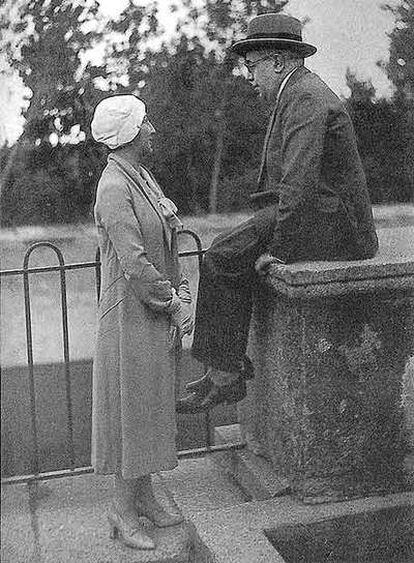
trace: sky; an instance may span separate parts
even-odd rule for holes
[[[337,94],[347,96],[349,92],[345,80],[347,67],[356,72],[358,78],[372,81],[379,97],[391,95],[391,86],[383,70],[376,65],[377,61],[385,61],[388,57],[389,40],[386,33],[392,30],[394,22],[393,15],[381,9],[382,5],[386,3],[393,5],[396,0],[290,0],[284,11],[302,20],[305,18],[310,19],[303,30],[303,39],[318,47],[318,52],[307,60],[307,66],[320,75]],[[103,12],[108,15],[115,16],[127,5],[127,0],[99,0]],[[160,19],[168,31],[174,28],[174,20],[168,10],[169,1],[159,0],[159,9]],[[194,0],[194,4],[198,4],[199,0]]]
[[[391,95],[391,86],[383,70],[376,65],[377,61],[386,61],[388,57],[389,39],[386,35],[394,28],[394,19],[392,14],[381,9],[386,0],[290,0],[286,11],[301,19],[307,15],[310,19],[303,32],[303,36],[306,41],[318,47],[318,52],[307,61],[307,66],[320,75],[336,93],[344,95],[350,94],[345,82],[345,74],[348,67],[357,74],[358,78],[372,81],[379,97]]]
[[[319,48],[317,53],[308,59],[306,64],[313,71],[319,74],[336,93],[343,96],[350,95],[345,82],[345,74],[348,67],[355,73],[359,79],[371,80],[379,97],[389,97],[393,90],[383,70],[376,65],[377,61],[387,61],[389,41],[386,33],[392,30],[394,22],[393,15],[381,9],[386,0],[290,0],[284,12],[301,19],[305,18],[310,19],[303,30],[303,39]],[[21,117],[22,91],[15,77],[7,80],[14,85],[10,88],[5,89],[0,83],[0,144],[7,140],[9,144],[15,141],[21,132],[23,122]],[[160,20],[165,28],[167,34],[172,32],[175,22],[168,9],[171,0],[158,0]],[[102,12],[109,16],[116,16],[126,5],[128,0],[99,0]],[[392,5],[397,0],[388,0]],[[201,0],[193,0],[197,3]]]

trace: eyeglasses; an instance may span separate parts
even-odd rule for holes
[[[260,58],[255,61],[248,61],[244,60],[244,64],[250,74],[253,74],[254,69],[258,63],[264,60],[271,58],[271,56],[269,55],[265,55],[265,56]]]

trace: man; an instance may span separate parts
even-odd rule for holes
[[[364,174],[350,117],[339,99],[318,76],[304,67],[304,59],[317,51],[315,47],[302,41],[300,20],[283,14],[268,13],[253,18],[249,24],[247,37],[232,45],[232,50],[244,57],[249,80],[258,93],[272,104],[273,108],[266,135],[258,181],[258,189],[251,197],[257,209],[252,218],[215,241],[205,256],[201,271],[192,355],[210,367],[203,378],[186,386],[192,393],[177,403],[177,412],[195,412],[213,407],[223,402],[237,402],[246,395],[246,379],[253,377],[253,368],[245,355],[250,320],[252,287],[257,281],[257,273],[264,274],[273,261],[285,263],[314,260],[353,260],[373,257],[379,248]]]

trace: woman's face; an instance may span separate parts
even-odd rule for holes
[[[140,142],[140,147],[143,154],[152,154],[153,150],[152,139],[153,134],[155,133],[155,129],[150,121],[147,116],[145,116],[139,133],[138,138]]]

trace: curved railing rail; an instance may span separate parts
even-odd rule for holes
[[[23,279],[25,315],[27,364],[28,368],[30,403],[30,417],[33,446],[32,444],[31,474],[3,478],[2,483],[17,483],[54,478],[71,475],[76,475],[93,472],[91,467],[76,467],[73,428],[73,417],[70,364],[67,296],[66,275],[68,271],[84,269],[94,269],[97,299],[99,299],[101,284],[101,265],[99,247],[96,252],[95,261],[78,263],[65,264],[63,253],[55,244],[47,241],[33,243],[26,251],[23,262],[23,269],[0,270],[0,277],[21,275]],[[36,403],[33,348],[31,302],[29,277],[33,274],[59,272],[60,276],[60,293],[65,383],[65,393],[67,416],[67,427],[66,450],[69,460],[69,468],[48,472],[40,472],[38,427],[36,413]],[[242,448],[244,443],[212,445],[211,440],[211,424],[210,415],[208,410],[205,414],[205,445],[201,448],[179,451],[179,457],[196,457],[212,451]],[[30,258],[33,252],[40,248],[50,248],[58,258],[58,265],[50,266],[30,267]],[[193,231],[186,229],[178,234],[191,237],[197,249],[179,252],[179,258],[198,257],[199,269],[205,252],[200,237]]]

